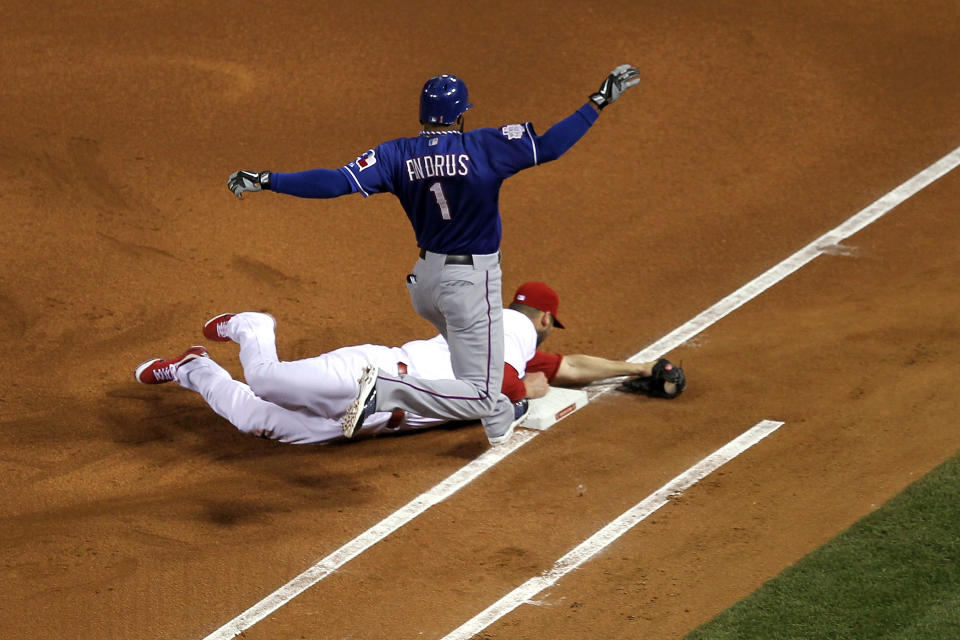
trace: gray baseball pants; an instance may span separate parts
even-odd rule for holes
[[[446,255],[428,252],[417,262],[406,284],[416,312],[434,325],[448,342],[455,380],[426,380],[407,375],[392,376],[381,370],[376,383],[378,412],[400,408],[422,416],[458,420],[480,419],[488,436],[495,437],[503,434],[513,420],[513,406],[508,397],[501,392],[504,362],[500,254],[472,255],[472,264],[448,264]]]

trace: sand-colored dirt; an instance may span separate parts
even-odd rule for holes
[[[233,169],[294,170],[340,166],[382,140],[416,133],[416,94],[426,77],[449,70],[466,79],[474,104],[468,128],[532,120],[540,132],[581,105],[613,66],[628,61],[642,69],[643,83],[614,105],[564,158],[509,179],[503,189],[505,291],[528,279],[546,280],[560,293],[565,329],[546,344],[559,352],[629,357],[960,145],[959,11],[954,2],[644,3],[390,3],[108,2],[45,2],[4,13],[0,73],[0,226],[4,239],[0,261],[0,638],[201,638],[478,455],[488,446],[478,427],[324,447],[292,447],[242,435],[183,388],[138,386],[131,373],[142,359],[176,354],[201,340],[202,321],[223,311],[266,310],[278,317],[281,358],[292,359],[362,342],[398,344],[433,332],[411,309],[402,280],[416,256],[412,231],[391,196],[312,201],[262,193],[237,201],[224,186]],[[762,419],[783,420],[785,427],[641,524],[549,591],[486,629],[484,638],[679,638],[841,531],[957,451],[960,272],[960,174],[954,171],[855,236],[835,255],[823,256],[671,354],[688,370],[689,389],[673,403],[607,393],[245,633],[247,638],[438,638],[454,629],[695,462]],[[210,344],[211,355],[238,376],[235,344]]]

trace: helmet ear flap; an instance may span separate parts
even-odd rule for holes
[[[449,125],[457,123],[461,115],[473,105],[469,103],[467,87],[464,82],[455,76],[448,74],[443,74],[429,79],[424,85],[420,99],[420,124],[434,124]]]

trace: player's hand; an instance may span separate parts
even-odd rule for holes
[[[544,373],[540,372],[531,372],[526,374],[523,380],[526,392],[525,398],[540,398],[545,396],[549,391],[550,387],[547,379]]]
[[[640,82],[639,71],[635,68],[628,64],[623,64],[618,66],[609,74],[600,87],[598,91],[590,96],[590,100],[601,110],[611,103],[617,100],[622,93]]]
[[[261,172],[245,171],[241,170],[231,174],[226,185],[237,198],[242,198],[242,192],[254,192],[270,188],[270,171],[265,171]]]

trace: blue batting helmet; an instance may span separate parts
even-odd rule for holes
[[[425,124],[454,124],[461,114],[473,106],[468,100],[468,92],[465,83],[453,75],[443,74],[429,79],[425,84],[421,93],[420,106],[420,123]]]

